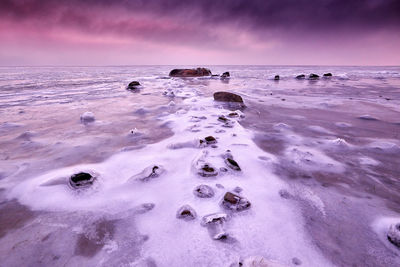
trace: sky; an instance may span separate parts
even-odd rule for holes
[[[0,0],[0,65],[6,66],[17,65],[137,65],[145,64],[192,65],[227,65],[231,64],[294,65],[400,65],[400,0],[162,0]]]

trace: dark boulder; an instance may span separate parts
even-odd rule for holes
[[[76,189],[80,188],[84,188],[88,187],[92,185],[95,179],[95,178],[92,174],[85,172],[80,172],[75,174],[70,177],[69,182],[72,187]]]
[[[221,78],[226,78],[230,77],[230,73],[228,72],[224,72],[221,76]]]
[[[228,209],[236,211],[242,211],[250,208],[251,207],[251,203],[245,198],[230,192],[227,192],[224,196],[222,203],[222,207],[223,206]]]
[[[313,73],[309,75],[309,79],[316,80],[314,79],[319,79],[320,76],[316,74]]]
[[[276,81],[280,80],[280,76],[279,75],[275,75],[274,80]]]
[[[243,103],[243,101],[242,97],[236,94],[228,92],[215,92],[213,96],[215,101],[228,102],[234,102]]]
[[[303,74],[299,75],[298,76],[297,74],[296,79],[304,79],[307,77]]]
[[[138,89],[141,85],[138,81],[133,81],[129,83],[127,89],[132,90]]]
[[[332,73],[327,73],[323,74],[323,77],[332,77],[333,76]]]
[[[194,220],[197,216],[197,215],[195,211],[192,207],[188,205],[183,205],[178,211],[176,217],[179,219],[190,220]]]
[[[210,198],[214,196],[214,192],[213,190],[210,186],[206,185],[200,185],[196,187],[193,192],[194,194],[195,195],[200,198]]]
[[[196,77],[207,76],[211,76],[212,74],[210,70],[205,68],[199,68],[195,69],[172,69],[174,70],[170,71],[169,76],[174,77]]]

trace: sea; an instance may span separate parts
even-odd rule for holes
[[[0,67],[0,266],[319,266],[400,266],[400,248],[388,239],[388,234],[400,221],[400,67],[330,66],[207,66],[215,76],[187,78],[170,77],[169,72],[175,68],[192,68],[197,66],[164,66],[120,66],[86,67],[82,66]],[[213,94],[220,91],[235,93],[242,97],[244,105],[214,101]],[[91,174],[92,180],[83,187],[72,187],[71,177],[80,173]],[[130,91],[126,87],[134,80],[141,84]],[[319,75],[319,79],[308,79],[311,73]],[[230,72],[230,77],[220,78],[223,72]],[[303,73],[306,79],[295,79]]]

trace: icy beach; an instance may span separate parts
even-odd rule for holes
[[[297,266],[400,266],[400,248],[388,239],[389,230],[400,221],[400,67],[252,66],[207,66],[215,75],[229,71],[231,76],[171,77],[167,74],[176,66],[127,66],[123,67],[0,67],[0,266],[254,266]],[[244,105],[215,101],[214,92],[233,92],[243,98]],[[309,77],[311,73],[319,74],[319,78]]]

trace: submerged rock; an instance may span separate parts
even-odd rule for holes
[[[298,76],[297,74],[296,79],[304,79],[307,77],[303,74],[299,75]]]
[[[177,212],[176,218],[177,217],[179,219],[190,220],[194,220],[197,216],[196,212],[195,211],[192,207],[188,205],[183,205]]]
[[[332,77],[333,76],[332,73],[327,73],[323,74],[323,77]]]
[[[313,73],[309,75],[309,79],[313,80],[318,79],[319,79],[320,76],[316,74]]]
[[[400,223],[396,223],[398,224],[392,224],[389,228],[387,235],[388,240],[394,245],[399,248],[400,248]]]
[[[213,96],[215,101],[228,102],[234,102],[243,103],[243,101],[242,97],[236,94],[228,92],[215,92]]]
[[[207,227],[210,234],[213,239],[216,240],[226,239],[229,236],[224,229],[224,224],[229,218],[228,214],[222,213],[212,213],[214,214],[210,214],[203,217],[202,220],[201,224],[206,227]]]
[[[133,90],[137,89],[142,85],[137,81],[133,81],[129,83],[127,87],[128,90]]]
[[[133,181],[138,180],[144,182],[146,182],[150,180],[158,177],[164,173],[165,171],[164,167],[160,165],[151,165],[143,170],[143,171],[133,176],[129,179],[129,181]]]
[[[193,192],[197,197],[204,198],[210,198],[214,196],[214,192],[212,188],[210,186],[202,184],[196,187]]]
[[[208,163],[206,163],[198,170],[198,174],[203,177],[209,177],[216,176],[218,175],[218,171],[212,165]]]
[[[233,155],[231,154],[229,150],[223,155],[223,157],[225,162],[227,166],[234,170],[238,171],[242,170],[241,169],[237,162],[233,159]]]
[[[221,76],[221,78],[229,78],[230,77],[230,73],[228,72],[224,72]]]
[[[366,114],[368,115],[363,115],[358,117],[359,119],[373,121],[377,121],[378,119],[374,117],[371,117],[373,116]]]
[[[196,69],[173,69],[169,74],[169,76],[174,77],[194,77],[207,76],[211,76],[212,74],[210,70],[206,68],[198,68]]]
[[[81,122],[83,123],[87,123],[95,121],[95,117],[93,113],[91,112],[84,112],[80,117]]]
[[[251,207],[251,203],[245,198],[230,192],[227,192],[224,196],[222,203],[223,206],[228,209],[236,211],[242,211],[250,208]]]
[[[283,265],[277,262],[269,260],[261,256],[250,256],[242,261],[241,260],[237,266],[244,267],[285,267],[285,265]]]
[[[280,80],[280,76],[279,75],[275,75],[274,80],[276,81]]]
[[[70,177],[69,182],[69,183],[73,188],[77,189],[81,188],[85,188],[91,186],[96,178],[93,174],[86,172],[80,172],[75,174],[74,174]]]

